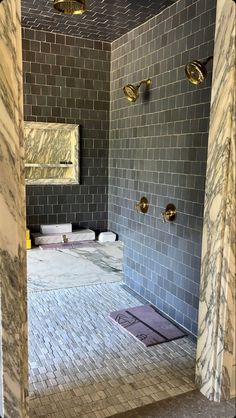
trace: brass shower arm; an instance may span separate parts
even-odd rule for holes
[[[132,84],[128,84],[123,87],[123,91],[125,95],[130,102],[135,102],[139,96],[139,89],[141,85],[142,84],[146,84],[146,86],[150,86],[151,84],[151,79],[148,78],[148,79],[141,80],[137,85]]]
[[[142,85],[140,84],[146,84],[147,86],[151,84],[151,79],[148,78],[148,79],[141,80],[138,84],[137,86],[138,88]]]
[[[209,56],[206,60],[201,63],[204,65],[206,65],[212,58],[213,60],[213,56]]]

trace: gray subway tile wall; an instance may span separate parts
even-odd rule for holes
[[[215,0],[209,2],[204,0],[193,1],[180,0],[157,16],[112,43],[111,60],[111,99],[109,155],[109,229],[115,231],[124,242],[124,273],[126,285],[150,302],[193,334],[197,335],[202,225],[210,103],[212,62],[208,64],[209,74],[207,80],[199,86],[192,85],[185,79],[184,68],[185,64],[194,59],[204,59],[213,54],[215,15]],[[149,77],[153,80],[148,92],[141,86],[139,99],[134,103],[129,103],[123,94],[122,87],[128,83],[134,83]],[[177,217],[175,223],[163,223],[160,214],[168,203],[174,203],[177,209]],[[134,205],[144,194],[151,204],[147,214],[136,213]]]
[[[27,212],[27,223],[31,230],[38,230],[40,224],[71,222],[80,227],[90,227],[96,230],[105,230],[107,226],[108,155],[110,86],[110,55],[111,45],[106,42],[87,40],[64,35],[23,28],[23,59],[24,81],[24,120],[32,121],[80,124],[80,171],[80,185],[51,185],[39,186],[27,185],[26,190]]]

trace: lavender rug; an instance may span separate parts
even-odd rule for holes
[[[152,306],[148,305],[144,305],[136,307],[113,312],[110,313],[110,317],[122,327],[124,328],[147,347],[177,339],[185,336],[186,334],[168,320],[159,314]]]

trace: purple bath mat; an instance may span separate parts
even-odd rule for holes
[[[110,317],[122,327],[124,328],[147,347],[169,341],[179,338],[184,337],[186,334],[168,320],[159,314],[152,306],[148,305],[144,305],[136,307],[125,309],[119,311],[111,312]]]

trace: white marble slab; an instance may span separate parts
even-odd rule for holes
[[[5,418],[28,418],[28,364],[27,341],[27,308],[25,251],[25,203],[23,127],[22,84],[22,58],[20,12],[20,0],[3,0],[0,4],[0,138],[0,268],[0,281],[1,295],[0,306],[1,312],[0,333],[2,349],[2,356],[0,360],[0,368],[2,383],[1,415]]]
[[[70,249],[65,250],[57,249],[45,249],[47,250],[34,249],[27,252],[27,260],[28,280],[29,290],[33,292],[38,291],[45,291],[57,289],[76,287],[115,282],[122,280],[122,247],[114,249],[116,256],[105,255],[102,250],[102,247],[96,242],[93,248],[93,252],[89,252],[89,247],[80,247],[76,252]]]
[[[217,0],[217,6],[212,88],[206,183],[203,232],[200,295],[198,341],[197,352],[196,381],[202,392],[208,399],[216,401],[230,398],[233,382],[232,378],[235,361],[234,355],[235,335],[235,297],[236,293],[235,270],[235,208],[236,204],[235,197],[236,157],[235,159],[236,140],[235,117],[236,113],[235,90],[236,71],[235,64],[235,46],[236,42],[235,21],[236,6],[232,0]]]
[[[71,223],[68,223],[64,224],[56,224],[44,225],[40,225],[40,230],[41,234],[45,235],[59,233],[71,233],[72,231],[72,225]]]
[[[64,253],[73,254],[73,256],[86,259],[91,261],[102,268],[107,272],[118,272],[122,271],[123,257],[123,243],[120,241],[101,243],[99,241],[95,241],[93,246],[90,244],[86,245],[86,243],[76,248],[69,249],[65,248],[59,249]]]
[[[25,174],[27,184],[54,184],[79,183],[79,126],[72,124],[51,123],[37,122],[24,122],[25,152]]]
[[[48,234],[46,235],[38,233],[32,233],[31,235],[34,240],[34,244],[37,245],[44,245],[65,242],[65,238],[67,242],[82,241],[91,241],[95,240],[95,232],[89,229],[84,229],[86,230],[81,230],[67,233],[53,234]]]

